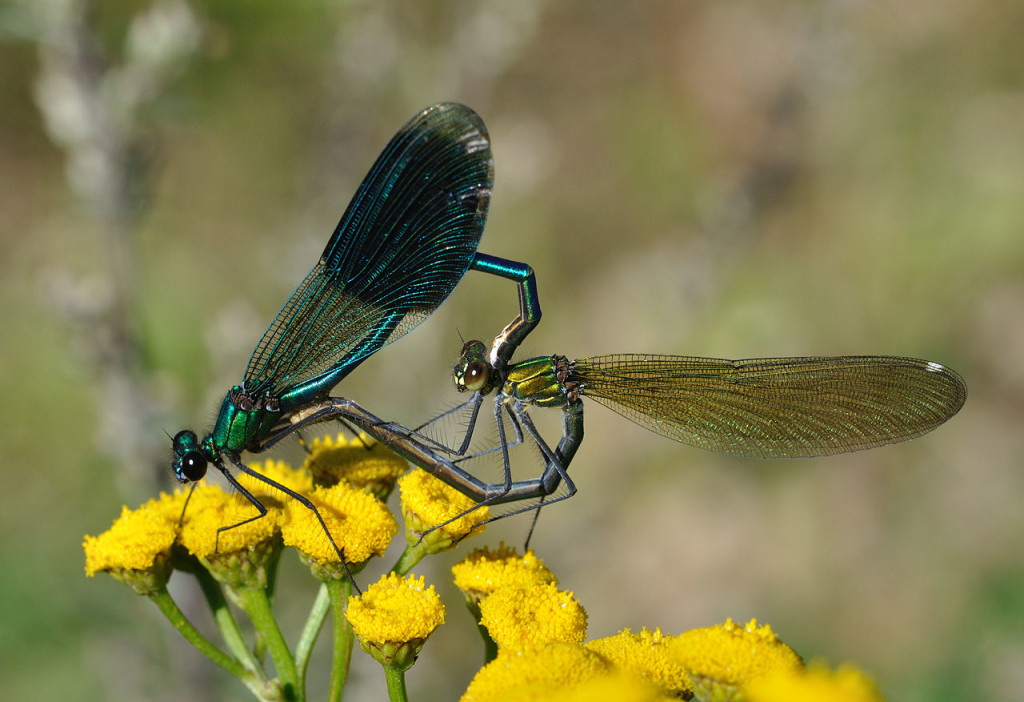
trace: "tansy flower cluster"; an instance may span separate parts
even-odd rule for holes
[[[85,536],[86,575],[105,572],[151,599],[190,643],[247,687],[257,700],[306,700],[306,671],[314,644],[330,616],[333,651],[327,698],[341,700],[355,643],[382,666],[391,700],[407,700],[405,676],[433,632],[445,622],[445,608],[434,586],[408,572],[423,558],[453,548],[467,538],[479,535],[490,515],[466,497],[364,436],[350,441],[342,436],[314,439],[302,470],[273,460],[249,468],[304,498],[308,505],[243,472],[235,477],[265,507],[265,515],[241,496],[204,482],[128,509],[101,536]],[[818,662],[809,666],[767,626],[726,622],[670,636],[658,628],[588,639],[586,610],[530,549],[522,555],[503,545],[475,550],[452,568],[452,575],[480,632],[485,662],[463,693],[461,700],[631,702],[693,699],[710,702],[881,702],[882,697],[866,674],[848,665],[833,671]],[[277,570],[284,550],[293,548],[321,587],[297,641],[290,645],[280,629],[272,603],[288,595],[275,589]],[[219,644],[207,639],[180,610],[166,587],[174,572],[197,580],[222,640]],[[385,500],[398,484],[407,546],[392,568],[361,593],[354,593],[353,575],[384,553],[400,527]],[[239,624],[237,609],[249,618],[249,627]]]

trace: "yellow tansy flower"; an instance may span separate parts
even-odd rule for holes
[[[192,492],[181,531],[180,541],[216,579],[234,588],[247,586],[264,587],[267,581],[267,567],[280,550],[279,525],[282,515],[280,503],[264,494],[258,497],[267,510],[267,514],[261,517],[256,507],[240,494],[227,494],[217,485],[199,484]]]
[[[200,484],[193,492],[185,516],[181,537],[182,544],[192,553],[201,559],[223,554],[250,549],[257,544],[271,539],[277,530],[281,512],[279,503],[261,494],[260,501],[268,509],[265,516],[253,520],[259,513],[256,507],[240,494],[227,494],[217,485]],[[223,527],[231,527],[221,531],[217,531]]]
[[[148,594],[164,586],[170,576],[170,551],[177,535],[177,523],[166,516],[157,506],[155,501],[150,501],[134,511],[124,505],[121,515],[106,532],[96,537],[86,535],[83,544],[86,557],[86,575],[92,577],[95,573],[103,571],[128,584],[139,594]]]
[[[445,609],[433,586],[425,587],[424,578],[403,578],[394,573],[390,573],[368,588],[362,595],[349,598],[346,616],[364,650],[383,664],[404,670],[411,666],[428,636],[444,621]]]
[[[667,695],[656,686],[643,679],[618,671],[602,674],[569,688],[560,688],[543,691],[538,690],[527,696],[519,696],[513,699],[532,702],[676,702],[680,699],[691,699],[687,697]],[[512,699],[506,699],[502,702],[512,702]]]
[[[477,505],[474,501],[426,472],[418,469],[409,472],[398,481],[401,493],[402,510],[406,525],[406,538],[411,545],[417,545],[429,553],[435,553],[451,548],[468,535],[482,533],[484,528],[481,523],[489,519],[489,512],[486,507],[472,509]],[[454,520],[442,526],[435,528],[451,519]]]
[[[685,668],[669,654],[666,644],[670,639],[662,634],[660,628],[652,631],[643,628],[639,634],[632,634],[628,629],[614,636],[594,640],[587,643],[586,647],[602,655],[619,668],[650,682],[663,691],[677,697],[688,699],[693,696],[693,687]]]
[[[317,508],[332,536],[350,564],[361,564],[374,555],[382,555],[399,528],[393,516],[382,503],[371,495],[344,483],[339,483],[335,486],[314,488],[308,497]],[[286,505],[287,518],[282,526],[283,543],[297,548],[318,564],[340,564],[338,555],[313,512],[296,500],[290,500]]]
[[[521,558],[517,553],[515,548],[507,548],[502,541],[497,550],[493,552],[486,547],[474,551],[467,557],[452,568],[455,585],[466,594],[467,598],[478,601],[500,587],[509,586],[526,586],[540,584],[557,583],[556,577],[530,549]]]
[[[521,648],[525,646],[557,641],[571,643],[582,643],[586,635],[587,615],[584,609],[573,597],[573,593],[560,590],[552,583],[542,585],[514,586],[500,588],[480,602],[481,623],[500,648]]]
[[[183,511],[189,499],[190,488],[179,487],[170,494],[162,492],[158,498],[154,498],[146,502],[143,507],[154,510],[162,515],[177,526],[181,521],[184,515]],[[206,484],[204,479],[195,484],[197,488]]]
[[[314,439],[304,465],[317,485],[331,486],[342,480],[370,492],[383,501],[387,499],[398,478],[409,469],[409,464],[386,446],[365,435],[349,440],[339,433],[335,439],[329,436]]]
[[[492,661],[479,670],[461,698],[461,702],[511,702],[537,699],[543,694],[552,694],[573,689],[607,671],[610,666],[603,657],[579,645],[559,642],[512,650],[504,650]]]
[[[840,666],[834,673],[825,666],[813,663],[805,670],[780,670],[755,679],[744,686],[747,702],[817,702],[824,700],[831,702],[885,702],[872,680],[856,667],[849,665]]]
[[[704,697],[705,693],[715,695],[719,698],[728,698],[738,686],[764,674],[778,670],[792,670],[803,668],[802,660],[794,650],[780,641],[768,625],[758,627],[754,619],[744,626],[737,625],[729,618],[724,624],[693,630],[672,638],[667,644],[671,656],[688,670],[699,696]]]

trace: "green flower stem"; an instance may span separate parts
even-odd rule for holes
[[[283,637],[275,619],[264,588],[257,586],[252,587],[236,587],[234,591],[239,604],[249,617],[259,635],[263,637],[264,642],[274,664],[277,675],[280,680],[286,699],[296,702],[305,702],[305,688],[304,681],[299,679],[295,661]]]
[[[415,545],[408,545],[405,549],[392,569],[393,572],[401,576],[406,576],[411,570],[417,564],[427,555],[426,549]]]
[[[400,667],[394,666],[384,665],[389,697],[390,702],[408,702],[405,680],[405,672]]]
[[[198,568],[193,571],[226,645],[235,657],[253,675],[262,681],[266,682],[265,673],[249,647],[228,604],[220,585],[205,568]]]
[[[352,628],[345,615],[348,599],[351,594],[352,584],[350,578],[345,577],[325,582],[329,596],[334,626],[334,647],[331,677],[328,700],[332,702],[340,702],[348,674],[353,647],[354,635]]]
[[[263,681],[258,679],[252,672],[247,670],[243,665],[223,652],[202,635],[183,614],[165,587],[148,595],[150,599],[154,602],[164,615],[186,640],[213,662],[237,678],[258,696],[263,686]]]
[[[498,648],[496,643],[490,635],[488,629],[481,623],[481,614],[479,602],[473,597],[466,597],[467,608],[475,622],[484,644],[484,663],[485,665],[495,659],[498,652]]]
[[[264,571],[266,575],[266,582],[265,591],[269,607],[272,608],[275,594],[278,569],[278,565],[280,562],[281,548],[277,548],[267,560],[264,566]],[[254,654],[258,660],[262,660],[266,652],[266,643],[260,634],[259,630],[257,630],[253,648]],[[302,676],[299,680],[305,680]]]
[[[485,665],[495,659],[498,653],[498,648],[497,644],[490,635],[486,627],[478,620],[477,623],[477,627],[483,640],[485,648],[484,654],[485,652],[484,663]]]
[[[330,606],[330,599],[327,586],[322,583],[303,629],[296,650],[295,658],[299,679],[305,680],[310,656],[314,645],[325,622]]]

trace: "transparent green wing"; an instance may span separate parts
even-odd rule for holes
[[[717,452],[752,457],[810,457],[849,452],[907,440],[927,433],[957,413],[966,399],[966,385],[957,373],[937,363],[910,358],[882,356],[804,357],[732,360],[680,356],[625,354],[593,357],[575,360],[575,376],[583,385],[583,393],[641,426],[683,443]]]

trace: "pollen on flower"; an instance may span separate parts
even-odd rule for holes
[[[358,564],[368,560],[372,555],[382,555],[399,528],[393,516],[382,503],[371,495],[344,483],[340,483],[334,486],[314,488],[308,497],[318,510],[335,542],[349,563]],[[282,525],[282,535],[285,544],[295,547],[319,563],[339,563],[338,555],[313,512],[297,501],[291,500],[285,505],[287,517]]]
[[[416,543],[422,535],[449,520],[454,520],[430,533],[437,539],[437,550],[450,547],[468,535],[481,533],[483,529],[482,523],[490,517],[486,507],[475,508],[477,503],[423,470],[412,470],[397,481],[401,492],[402,511],[406,522],[407,538],[411,543]]]
[[[444,622],[445,609],[433,586],[426,587],[424,578],[411,576],[404,578],[394,573],[390,573],[368,588],[362,595],[349,598],[346,616],[356,635],[362,640],[379,644],[422,641]]]
[[[580,644],[586,636],[587,617],[586,610],[573,598],[573,593],[560,590],[552,583],[499,588],[480,602],[481,623],[500,648],[516,648],[555,641]]]
[[[843,665],[833,672],[823,665],[811,663],[806,670],[790,669],[776,671],[750,681],[743,687],[748,702],[817,702],[822,699],[831,702],[885,702],[872,680],[860,670],[851,665]]]
[[[744,626],[737,625],[730,618],[724,624],[689,631],[672,638],[667,644],[671,656],[688,670],[692,677],[700,677],[728,685],[738,685],[775,670],[795,670],[803,667],[803,661],[794,650],[779,640],[768,624],[759,628],[754,618]]]
[[[176,525],[182,520],[184,510],[189,499],[190,488],[179,487],[169,494],[162,491],[158,498],[153,498],[146,502],[143,507],[155,510]],[[205,478],[194,484],[196,488],[206,485]]]
[[[461,698],[461,702],[493,701],[502,700],[509,702],[533,700],[543,695],[555,694],[573,689],[609,670],[609,665],[603,657],[578,644],[551,642],[519,649],[502,650],[496,658],[479,670]]]
[[[380,499],[386,499],[398,478],[408,470],[409,464],[386,446],[364,435],[349,441],[340,433],[335,437],[314,438],[304,465],[317,485],[331,486],[342,480],[369,491]]]
[[[278,528],[281,512],[279,504],[261,496],[261,501],[267,509],[267,515],[255,519],[259,514],[258,509],[239,494],[227,494],[219,486],[202,484],[196,488],[189,503],[181,533],[181,543],[192,553],[200,558],[245,550],[271,539]],[[231,527],[221,531],[217,531],[223,527]]]
[[[652,683],[665,692],[677,697],[689,698],[693,696],[693,686],[684,666],[670,655],[666,645],[670,638],[663,635],[659,628],[652,631],[645,628],[638,634],[633,634],[627,629],[614,636],[594,640],[587,643],[585,647],[602,655],[609,660],[617,667]]]
[[[568,689],[558,688],[517,699],[531,702],[678,702],[678,700],[691,698],[666,694],[656,686],[641,678],[617,670],[605,674],[601,674]],[[509,699],[502,702],[511,702]]]
[[[509,586],[524,586],[553,583],[557,583],[556,577],[530,549],[521,558],[517,553],[515,548],[507,548],[502,541],[497,551],[492,551],[486,547],[474,551],[467,557],[452,568],[455,585],[467,595],[478,600],[488,595],[500,587]]]
[[[121,515],[107,531],[96,537],[86,535],[83,543],[86,559],[86,573],[89,578],[102,571],[126,570],[144,571],[154,567],[159,559],[168,555],[177,535],[176,520],[171,520],[151,501],[134,510],[123,506]]]

